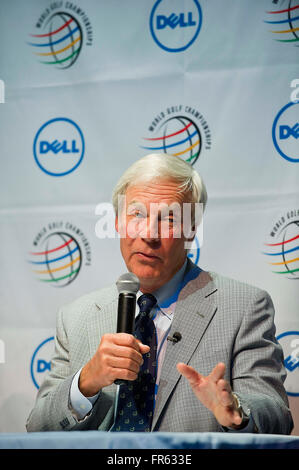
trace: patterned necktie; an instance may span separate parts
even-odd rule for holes
[[[128,381],[120,386],[119,391],[118,402],[115,422],[110,431],[150,432],[154,408],[156,373],[156,355],[157,347],[156,332],[154,322],[149,316],[150,312],[157,302],[155,297],[150,294],[143,294],[138,300],[140,311],[135,323],[135,331],[134,335],[144,344],[150,346],[150,351],[143,356],[144,363],[141,366],[137,379],[134,381]]]

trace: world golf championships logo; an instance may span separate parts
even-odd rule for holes
[[[207,122],[200,112],[189,106],[184,106],[180,105],[170,107],[160,113],[154,118],[147,130],[155,136],[148,137],[142,137],[146,144],[140,147],[151,152],[159,152],[166,153],[171,155],[178,156],[192,165],[196,162],[203,149],[208,150],[211,148],[211,134]]]
[[[179,0],[157,0],[154,5],[151,12],[149,21],[151,34],[154,40],[159,47],[168,52],[180,52],[185,50],[191,46],[197,38],[201,28],[202,22],[202,11],[198,0],[186,0],[182,2]]]
[[[292,210],[278,220],[275,224],[270,233],[269,240],[265,245],[266,249],[263,253],[266,256],[272,272],[284,278],[295,280],[299,280],[299,210]]]
[[[284,354],[284,364],[287,371],[287,377],[284,383],[284,386],[289,396],[299,397],[299,331],[287,331],[276,337],[282,347]]]
[[[64,176],[76,170],[83,160],[85,149],[85,140],[81,129],[73,120],[63,117],[59,117],[45,122],[39,129],[34,137],[33,148],[33,153],[35,161],[40,169],[45,173],[51,176],[57,177]]]
[[[42,228],[33,241],[34,250],[30,251],[28,261],[31,265],[34,274],[39,281],[50,284],[56,287],[65,287],[74,281],[77,277],[80,271],[84,260],[88,267],[91,263],[91,252],[89,243],[82,230],[70,223],[59,222],[50,224]]]
[[[49,7],[44,10],[36,24],[36,29],[44,31],[41,33],[30,34],[31,39],[28,43],[33,49],[34,54],[38,57],[39,62],[61,69],[65,69],[71,67],[78,59],[82,48],[84,36],[81,21],[85,28],[86,45],[92,45],[93,34],[91,24],[87,16],[81,8],[69,2],[58,1],[51,3]],[[57,11],[57,8],[63,8],[67,11]]]
[[[53,354],[54,344],[54,338],[53,336],[46,339],[39,344],[34,351],[31,359],[30,366],[30,373],[33,383],[38,390],[45,377],[47,372],[51,370],[51,358]]]
[[[291,102],[286,105],[279,111],[274,120],[272,128],[272,137],[275,148],[282,158],[290,162],[299,163],[299,150],[298,145],[299,131],[298,106],[299,102],[295,102]]]
[[[266,12],[266,18],[264,21],[269,27],[269,32],[274,36],[272,36],[275,41],[286,44],[297,44],[299,40],[299,0],[288,0],[287,2],[284,0],[272,0],[270,10]]]

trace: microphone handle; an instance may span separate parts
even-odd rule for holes
[[[117,329],[117,333],[123,332],[124,333],[133,334],[134,328],[135,313],[136,303],[136,295],[132,293],[120,293],[118,303],[118,314]]]
[[[136,295],[132,293],[120,293],[118,303],[118,314],[117,329],[117,333],[125,332],[123,333],[133,334],[134,330],[135,313],[136,305]],[[113,382],[117,385],[125,384],[128,381],[122,379],[117,379]]]

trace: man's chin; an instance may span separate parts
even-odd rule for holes
[[[161,272],[158,270],[150,266],[143,266],[135,265],[130,267],[130,271],[132,272],[137,276],[141,283],[147,283],[151,281],[154,282],[159,281],[161,278]]]

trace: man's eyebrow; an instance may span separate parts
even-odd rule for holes
[[[130,201],[128,204],[129,207],[131,204],[139,204],[143,206],[145,205],[140,201],[136,200],[132,200],[134,201]]]

